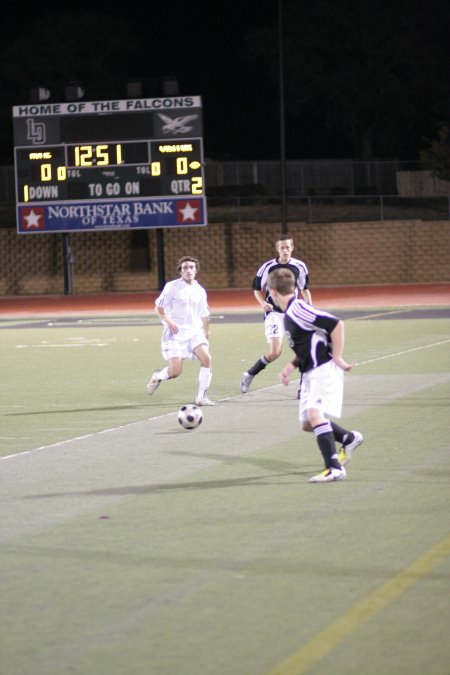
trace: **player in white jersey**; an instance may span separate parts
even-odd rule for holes
[[[275,269],[289,269],[294,275],[296,282],[296,293],[300,292],[305,301],[311,304],[311,294],[308,287],[309,283],[307,266],[303,261],[291,257],[294,247],[293,239],[288,235],[281,235],[276,243],[277,257],[267,261],[258,269],[252,285],[255,298],[264,311],[265,336],[270,347],[268,353],[263,354],[248,370],[243,373],[240,388],[242,393],[247,393],[253,378],[269,364],[278,358],[282,352],[282,343],[285,332],[283,323],[284,317],[282,310],[273,299],[267,286],[268,275]]]
[[[298,367],[301,374],[299,417],[303,430],[313,431],[325,464],[325,470],[309,480],[315,483],[346,479],[345,464],[351,459],[353,450],[364,441],[361,432],[346,430],[327,418],[331,417],[341,418],[343,394],[343,372],[351,370],[355,364],[349,364],[343,359],[344,337],[344,324],[338,317],[313,307],[295,296],[295,279],[290,270],[278,269],[269,274],[268,284],[272,297],[285,313],[284,320],[286,333],[295,356],[281,371],[280,378],[283,384],[288,384],[290,374]],[[336,448],[336,441],[343,443],[339,456]]]
[[[211,358],[209,350],[209,310],[206,291],[195,278],[199,268],[198,260],[189,256],[184,256],[177,262],[177,270],[180,274],[180,278],[166,283],[161,293],[155,302],[155,308],[162,321],[164,328],[161,340],[162,357],[169,363],[166,367],[154,371],[147,385],[147,393],[152,396],[162,381],[176,378],[183,372],[183,359],[199,359],[200,369],[198,381],[198,391],[195,401],[196,405],[205,406],[215,405],[206,395],[212,379]]]

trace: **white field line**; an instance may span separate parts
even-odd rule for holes
[[[1,461],[33,453],[42,450],[54,448],[62,446],[65,444],[94,437],[102,434],[106,434],[112,432],[138,424],[141,424],[143,420],[139,420],[131,423],[114,427],[72,438],[57,442],[52,444],[40,446],[36,448],[8,455],[0,458]],[[174,412],[170,412],[149,419],[148,421],[160,419],[176,414]]]
[[[366,361],[358,362],[358,366],[368,364],[382,360],[399,356],[417,351],[418,351],[432,347],[438,346],[449,343],[450,339],[445,340],[418,347],[416,347],[398,352],[377,357]]]
[[[58,442],[53,444],[41,446],[33,449],[0,457],[0,461],[11,459],[33,453],[37,451],[59,447],[71,442],[90,438],[102,434],[110,433],[119,429],[130,427],[137,424],[141,424],[142,420],[110,428],[101,431],[88,434]],[[450,343],[450,339],[445,340],[414,348],[384,355],[379,357],[358,363],[358,366],[364,365],[413,352],[445,344]],[[172,412],[149,419],[154,420],[161,419],[176,413]],[[220,400],[223,401],[229,400],[235,397],[228,397]],[[273,386],[282,386],[277,384],[266,388],[269,389]]]

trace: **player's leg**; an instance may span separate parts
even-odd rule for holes
[[[183,361],[182,357],[177,356],[169,359],[168,366],[160,371],[159,378],[161,380],[173,379],[180,376],[183,370]]]
[[[336,441],[341,444],[339,455],[339,461],[342,466],[348,463],[352,457],[354,450],[363,443],[364,439],[362,434],[358,431],[344,429],[333,421],[330,421]]]
[[[265,368],[270,363],[277,359],[281,355],[282,349],[282,343],[284,332],[284,320],[282,314],[275,312],[270,312],[265,319],[265,333],[267,341],[269,345],[269,352],[263,355],[246,371],[243,374],[240,386],[242,393],[247,393],[254,377]]]
[[[325,470],[320,474],[311,478],[311,482],[327,482],[346,478],[345,470],[339,463],[335,440],[332,428],[330,423],[325,417],[322,411],[317,409],[308,409],[308,420],[314,431],[317,443],[325,464]]]
[[[193,353],[200,362],[200,367],[198,381],[198,391],[196,399],[196,405],[207,406],[214,405],[214,402],[209,399],[207,395],[207,392],[211,383],[212,377],[212,359],[209,351],[209,347],[207,343],[202,343],[195,346],[193,350]]]
[[[334,421],[330,421],[334,436],[336,441],[341,444],[341,446],[338,457],[341,465],[344,465],[348,463],[352,457],[354,451],[358,446],[362,444],[364,439],[362,434],[358,431],[354,430],[349,430],[342,427]],[[334,416],[340,416],[339,414]]]
[[[174,357],[168,360],[168,366],[165,367],[159,370],[154,371],[150,380],[147,385],[147,394],[152,395],[163,381],[176,378],[182,373],[183,365],[183,360],[179,357]]]
[[[163,357],[168,364],[166,367],[154,371],[147,385],[147,394],[152,395],[156,390],[162,381],[176,378],[181,374],[183,366],[183,358],[185,358],[184,352],[187,348],[183,342],[176,340],[174,335],[167,328],[162,332],[161,343],[161,349]]]
[[[331,410],[335,414],[340,412],[342,401],[339,390],[342,386],[342,379],[335,372],[334,364],[329,363],[303,374],[301,385],[301,393],[299,407],[299,417],[304,431],[313,431],[325,465],[325,471],[311,478],[310,482],[328,482],[345,479],[346,475],[345,469],[341,465],[338,459],[334,434],[331,424],[325,415]]]

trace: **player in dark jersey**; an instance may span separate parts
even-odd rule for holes
[[[268,275],[275,269],[289,269],[295,277],[296,292],[300,291],[305,301],[311,305],[311,295],[309,288],[308,269],[303,261],[291,257],[294,246],[292,238],[287,235],[281,235],[275,244],[278,257],[266,261],[258,270],[252,284],[255,298],[264,311],[265,336],[270,347],[268,353],[264,354],[255,362],[253,366],[243,373],[240,385],[241,393],[247,393],[253,378],[267,366],[281,355],[283,338],[284,334],[283,312],[271,296],[267,284]]]
[[[313,431],[325,464],[325,470],[311,478],[310,482],[319,483],[345,479],[346,475],[345,464],[351,459],[353,450],[364,441],[361,432],[347,430],[327,418],[328,416],[341,418],[343,395],[343,372],[351,370],[355,364],[349,364],[343,359],[344,337],[344,324],[338,317],[316,308],[296,297],[295,278],[289,269],[277,269],[270,273],[267,283],[273,299],[284,312],[284,321],[287,338],[295,356],[281,371],[280,378],[284,385],[288,384],[290,374],[298,367],[301,373],[299,417],[303,430]],[[342,444],[339,456],[336,449],[336,440]]]

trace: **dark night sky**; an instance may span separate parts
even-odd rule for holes
[[[49,1],[44,4],[30,2],[16,7],[5,19],[4,28],[12,37],[30,30],[44,15],[53,23],[55,13],[65,13],[85,7],[87,13],[111,15],[124,19],[123,35],[119,38],[126,44],[139,40],[142,44],[137,61],[123,64],[123,73],[117,78],[116,89],[111,98],[126,98],[126,78],[146,81],[167,76],[177,76],[179,83],[179,93],[185,95],[201,95],[203,100],[205,155],[215,158],[269,158],[279,153],[278,91],[275,83],[267,84],[263,73],[247,72],[242,55],[245,34],[257,24],[276,25],[278,13],[277,0],[262,0],[257,3],[229,1],[225,3],[207,2],[182,3],[166,1],[126,2],[111,9],[111,2],[80,2],[72,4],[67,11],[64,4]],[[96,100],[102,98],[95,89],[86,88],[85,100]],[[26,69],[18,71],[17,79],[23,82],[23,92],[28,93]],[[6,100],[10,105],[27,102],[25,93],[20,100]],[[43,72],[41,85],[50,87]],[[65,40],[63,35],[60,40],[61,49],[65,48]],[[1,98],[5,102],[5,92],[2,86]],[[60,95],[50,100],[62,100]],[[85,48],[80,43],[80,52]]]
[[[86,52],[87,44],[81,38],[75,50],[64,34],[44,35],[36,28],[44,16],[52,27],[57,13],[65,15],[75,11],[86,19],[94,14],[118,18],[122,23],[114,36],[115,55],[120,65],[112,98],[126,98],[126,79],[141,79],[145,81],[166,76],[177,76],[181,95],[202,95],[204,110],[205,156],[214,159],[277,159],[280,151],[279,88],[273,72],[277,73],[277,63],[262,61],[250,63],[247,57],[249,32],[260,26],[278,28],[278,0],[238,1],[216,2],[212,0],[192,2],[152,0],[137,2],[133,0],[111,7],[110,1],[66,3],[49,0],[45,3],[27,2],[14,5],[3,19],[3,34],[7,36],[0,49],[7,50],[20,34],[33,35],[34,49],[38,52],[55,38],[59,50],[66,61],[64,77],[70,78],[70,61],[75,65],[78,57]],[[295,118],[287,116],[286,135],[286,153],[288,158],[350,157],[353,149],[343,134],[325,132],[320,112],[305,106],[304,111]],[[7,78],[1,85],[2,120],[6,109],[25,100],[12,100]],[[31,83],[27,69],[18,65],[13,84],[26,92]],[[137,59],[121,58],[121,51],[125,46],[139,44]],[[86,88],[85,100],[102,99],[94,87]],[[105,31],[99,24],[90,39],[96,41],[96,36],[105,38]],[[446,6],[444,0],[429,0],[431,12],[434,5]],[[391,4],[408,7],[404,0],[389,0]],[[351,5],[357,0],[346,0],[331,6]],[[316,4],[307,0],[296,0],[308,8]],[[42,71],[42,86],[51,86]],[[295,0],[283,0],[284,4],[295,5]],[[5,131],[0,140],[5,145]],[[412,147],[410,154],[414,155],[417,149]],[[28,47],[22,46],[21,55]],[[59,71],[56,65],[53,76]]]

